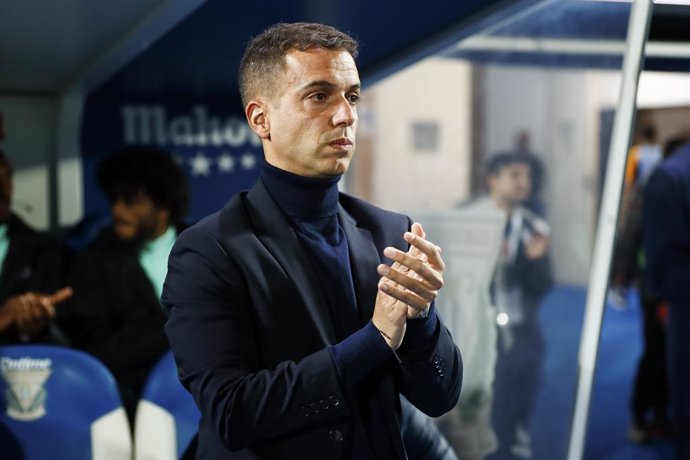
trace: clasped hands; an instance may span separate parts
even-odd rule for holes
[[[47,321],[51,318],[55,316],[55,306],[71,297],[72,293],[72,289],[67,286],[49,295],[29,292],[11,297],[0,307],[0,331],[14,324],[20,332],[32,335],[44,327]]]
[[[420,223],[413,223],[411,231],[404,234],[404,238],[410,245],[409,251],[404,252],[392,247],[385,248],[384,255],[394,261],[392,265],[380,264],[377,268],[378,273],[382,276],[378,284],[378,291],[372,321],[390,347],[395,350],[401,345],[406,329],[408,319],[412,319],[428,309],[443,285],[443,273],[445,265],[441,257],[441,248],[425,239],[425,233]]]

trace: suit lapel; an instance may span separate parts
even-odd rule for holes
[[[324,343],[331,344],[336,343],[336,336],[332,318],[329,311],[328,304],[311,262],[308,258],[297,236],[281,210],[269,195],[262,182],[258,180],[255,185],[249,192],[246,200],[247,208],[258,238],[292,280],[304,302]]]
[[[350,262],[360,320],[361,324],[367,324],[372,317],[377,290],[377,286],[379,278],[376,268],[380,262],[378,251],[368,230],[357,227],[356,221],[339,205],[340,220],[348,241]]]
[[[380,276],[375,269],[381,263],[380,252],[375,245],[370,231],[357,226],[357,221],[340,206],[339,212],[341,219],[341,223],[348,239],[350,260],[361,324],[367,324],[372,318],[378,288],[377,287]],[[386,377],[379,381],[379,388],[371,403],[373,407],[385,413],[399,413],[400,409],[390,405],[390,401],[398,401],[398,392],[390,378]],[[400,432],[398,417],[388,417],[384,419],[389,434]],[[404,448],[395,434],[391,439],[395,453],[394,458],[405,458]],[[389,458],[392,454],[381,446],[373,446],[381,458]]]

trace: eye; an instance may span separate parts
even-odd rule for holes
[[[359,94],[355,93],[348,95],[347,98],[348,100],[351,105],[356,105],[359,101],[360,97]]]
[[[324,93],[315,93],[311,95],[310,94],[309,98],[314,101],[319,102],[323,102],[327,100],[327,95]]]

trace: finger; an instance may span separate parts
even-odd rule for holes
[[[433,243],[411,232],[406,232],[404,235],[404,239],[413,247],[417,249],[420,253],[426,255],[427,261],[435,267],[442,270],[445,269],[445,265],[441,257],[441,248]],[[411,250],[410,253],[413,255]]]
[[[54,316],[55,312],[54,308],[49,299],[49,296],[29,292],[20,297],[20,299],[24,308],[24,323],[28,323],[45,319],[45,318]]]
[[[33,293],[29,292],[20,297],[24,311],[23,318],[24,323],[30,322],[41,317],[44,310],[42,306],[38,296]]]
[[[23,322],[30,318],[32,309],[30,300],[28,295],[24,294],[18,297],[19,303],[21,307],[19,310],[16,310],[16,320],[18,324]]]
[[[64,287],[55,292],[48,297],[48,299],[52,305],[55,305],[65,301],[73,295],[73,291],[71,287]]]
[[[41,296],[39,299],[39,304],[42,308],[41,317],[53,317],[55,314],[55,310],[54,306],[49,297],[45,296]]]
[[[420,223],[414,222],[411,227],[410,232],[411,233],[421,238],[425,240],[426,235]],[[418,257],[423,253],[415,246],[411,245],[408,251],[412,256]]]
[[[425,299],[408,290],[399,287],[395,285],[383,283],[379,283],[379,289],[389,296],[400,301],[406,305],[420,311],[426,309],[428,304]],[[407,311],[405,311],[405,315],[407,315]]]
[[[441,274],[430,264],[408,254],[391,247],[389,247],[384,250],[384,254],[391,259],[403,266],[415,272],[419,277],[427,282],[431,288],[435,290],[440,289],[443,285],[443,280]],[[396,269],[404,274],[407,271],[403,269]],[[395,266],[391,268],[396,268]]]
[[[414,222],[411,227],[411,232],[421,237],[422,238],[426,238],[426,235],[421,224],[417,222]]]
[[[389,292],[395,287],[394,283],[384,277],[381,277],[378,284],[377,305],[383,306],[387,314],[393,313],[401,318],[405,318],[408,306],[397,299],[387,294]],[[379,302],[379,296],[381,296],[381,302]]]
[[[397,284],[413,292],[422,298],[426,299],[427,303],[435,299],[437,295],[436,289],[423,279],[414,278],[391,268],[384,264],[378,265],[378,273],[393,281]]]

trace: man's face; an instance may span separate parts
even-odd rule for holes
[[[285,69],[274,82],[272,95],[260,97],[265,114],[266,131],[263,136],[266,159],[272,165],[302,176],[324,178],[340,175],[346,172],[355,149],[355,135],[358,119],[356,108],[360,91],[360,81],[354,60],[348,52],[317,47],[305,51],[289,50],[285,58]]]
[[[0,223],[4,223],[8,220],[10,213],[11,199],[13,187],[10,170],[5,166],[0,165]]]
[[[490,177],[489,181],[492,195],[504,204],[511,206],[517,206],[524,202],[528,197],[531,190],[531,171],[529,165],[522,163],[513,163],[505,166],[495,175]]]
[[[113,222],[113,228],[116,235],[120,240],[130,242],[151,240],[162,234],[168,228],[169,214],[169,210],[156,206],[152,200],[144,192],[140,191],[130,199],[126,199],[122,197],[118,197],[111,205],[111,211]]]

